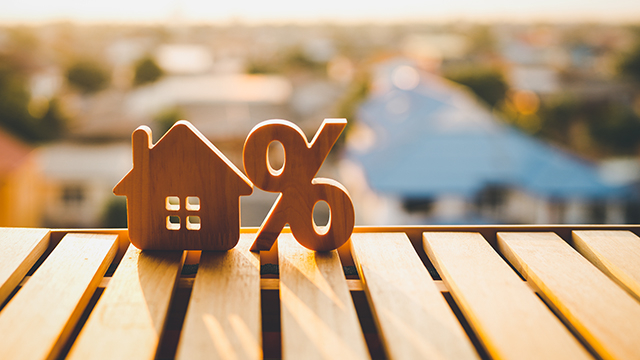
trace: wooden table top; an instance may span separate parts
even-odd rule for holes
[[[129,244],[126,229],[54,229],[0,228],[0,358],[5,359],[194,359],[199,358],[244,359],[278,358],[297,359],[589,359],[640,359],[640,225],[530,225],[524,226],[453,226],[357,227],[349,242],[334,252],[313,252],[302,247],[286,229],[269,252],[249,252],[257,229],[243,227],[238,246],[227,252],[140,251]]]

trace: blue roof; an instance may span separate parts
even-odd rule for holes
[[[362,165],[372,188],[379,192],[395,194],[407,198],[429,198],[444,194],[459,194],[470,198],[487,185],[494,184],[508,186],[541,196],[561,199],[572,198],[599,198],[623,196],[627,191],[623,188],[611,186],[601,179],[595,165],[523,133],[502,123],[462,87],[433,75],[421,74],[418,86],[410,90],[399,89],[388,81],[386,90],[374,92],[359,110],[359,121],[375,133],[375,145],[364,151],[358,151],[352,146],[348,152],[348,157]],[[390,75],[395,63],[382,69],[383,75]]]

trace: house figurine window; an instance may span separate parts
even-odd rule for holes
[[[166,199],[166,210],[171,211],[179,211],[180,209],[180,201],[178,197],[176,196],[168,196]]]
[[[166,217],[166,228],[169,230],[180,230],[182,221],[180,214],[185,212],[180,212],[181,208],[181,202],[179,196],[168,196],[165,200],[165,207],[168,212],[176,212],[175,214],[171,214]],[[195,196],[187,196],[185,199],[185,205],[184,209],[188,212],[196,212],[200,210],[200,199]],[[199,216],[187,214],[186,219],[185,226],[187,230],[201,230],[201,220]]]
[[[185,201],[185,207],[187,211],[199,211],[200,209],[200,201],[198,197],[192,196],[188,196]]]

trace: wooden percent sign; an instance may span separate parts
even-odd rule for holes
[[[269,192],[279,192],[280,194],[260,228],[251,249],[252,251],[269,250],[273,245],[284,227],[288,223],[294,236],[299,243],[307,248],[317,251],[328,251],[338,248],[348,240],[353,230],[355,214],[353,204],[345,187],[335,180],[326,178],[314,178],[347,123],[346,119],[325,119],[310,144],[303,132],[297,125],[285,120],[268,120],[259,124],[251,130],[245,142],[243,152],[243,162],[246,174],[256,187]],[[284,165],[277,171],[271,167],[268,157],[268,146],[275,141],[280,142],[284,150]],[[330,212],[328,224],[324,227],[317,227],[313,219],[313,211],[315,204],[323,200],[328,204]]]

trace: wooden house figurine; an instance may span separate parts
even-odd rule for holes
[[[153,146],[151,132],[147,126],[138,127],[132,135],[133,159],[133,168],[113,189],[114,194],[127,196],[128,227],[131,243],[141,249],[168,250],[213,250],[224,251],[232,248],[238,243],[240,227],[240,196],[249,195],[254,191],[251,181],[188,121],[179,121]]]

